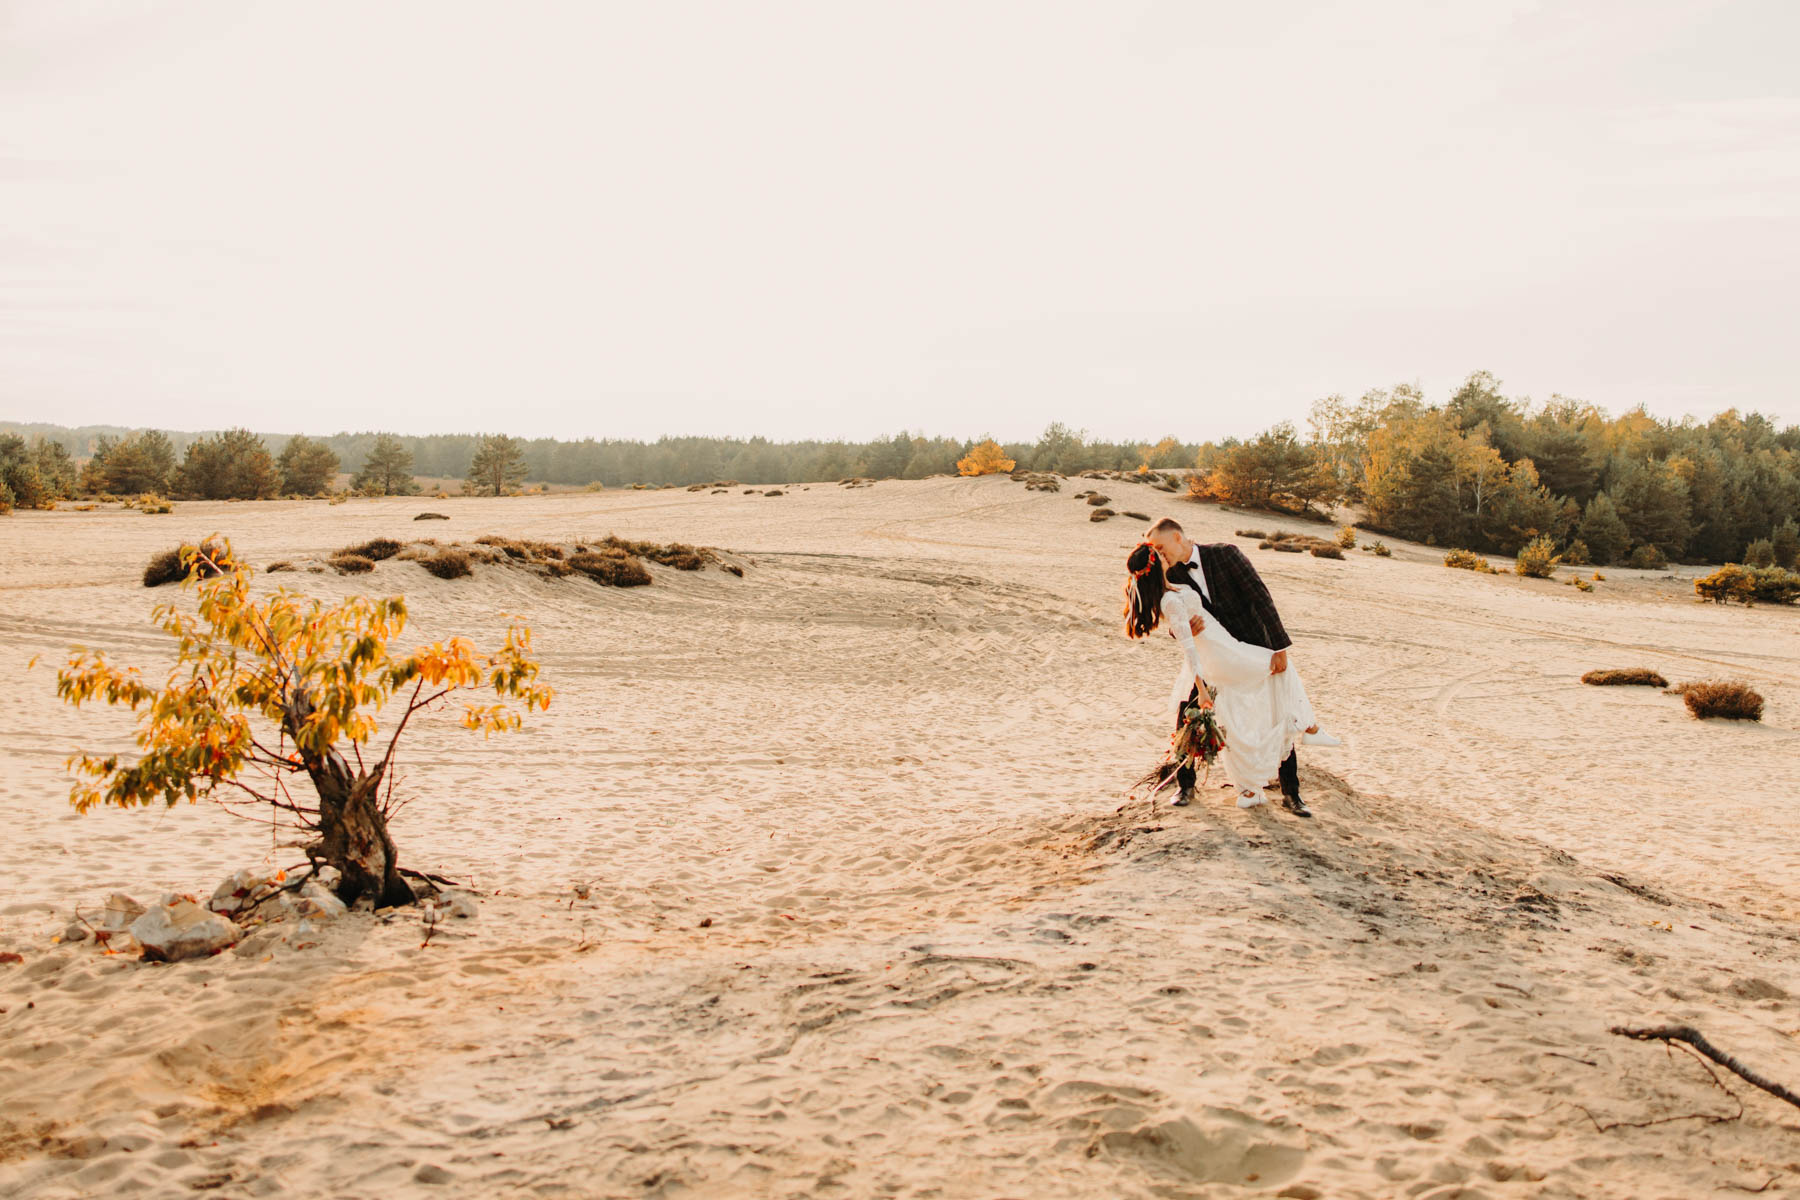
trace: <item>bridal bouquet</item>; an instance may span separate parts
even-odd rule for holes
[[[1225,746],[1226,734],[1210,704],[1203,707],[1195,700],[1189,700],[1182,705],[1180,725],[1171,737],[1171,747],[1161,763],[1137,783],[1139,787],[1150,787],[1152,797],[1174,783],[1181,768],[1190,766],[1203,778]],[[1209,698],[1216,697],[1216,692],[1209,687]]]

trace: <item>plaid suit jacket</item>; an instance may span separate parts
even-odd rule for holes
[[[1275,651],[1290,647],[1292,642],[1282,623],[1270,594],[1251,562],[1235,543],[1198,544],[1198,554],[1210,600],[1209,607],[1229,632],[1240,641]]]

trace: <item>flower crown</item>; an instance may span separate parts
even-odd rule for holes
[[[1135,578],[1142,578],[1152,573],[1159,566],[1159,559],[1154,546],[1148,542],[1142,542],[1138,548],[1149,551],[1149,559],[1143,567],[1130,571]]]

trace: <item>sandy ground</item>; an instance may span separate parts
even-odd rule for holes
[[[1776,1078],[1800,1085],[1799,612],[1698,605],[1685,579],[1613,570],[1592,596],[1552,583],[1449,572],[1423,547],[1338,562],[1249,550],[1279,599],[1319,711],[1349,745],[1303,756],[1316,821],[1230,807],[1223,791],[1184,811],[1126,801],[1128,785],[1165,746],[1160,714],[1176,648],[1123,638],[1117,596],[1137,520],[1090,524],[1083,502],[991,478],[754,495],[631,491],[521,499],[179,506],[174,514],[26,512],[1,521],[0,945],[25,961],[0,968],[0,1194],[24,1196],[1071,1197],[1661,1197],[1800,1192],[1800,1112],[1726,1077],[1742,1108],[1690,1057],[1607,1035],[1609,1025],[1685,1021]],[[420,727],[405,768],[414,800],[395,829],[406,861],[473,881],[485,894],[481,916],[422,947],[417,918],[351,915],[302,948],[274,940],[198,963],[151,966],[49,941],[74,905],[97,906],[108,892],[207,891],[233,868],[283,860],[266,829],[206,807],[75,815],[66,807],[65,754],[129,746],[122,715],[59,706],[50,668],[74,642],[152,666],[167,660],[139,574],[153,551],[217,530],[257,564],[423,529],[438,538],[623,536],[708,543],[738,552],[747,577],[657,570],[654,587],[622,591],[493,571],[450,583],[396,561],[365,577],[286,576],[317,592],[404,591],[421,635],[495,635],[506,611],[528,615],[558,700],[522,734],[483,743],[443,718]],[[1578,684],[1587,668],[1635,666],[1753,681],[1770,701],[1762,725],[1697,721],[1669,696]],[[1175,514],[1203,541],[1282,524],[1108,482],[1116,509]]]

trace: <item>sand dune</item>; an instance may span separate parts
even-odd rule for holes
[[[1800,824],[1792,778],[1800,753],[1800,614],[1696,605],[1685,579],[1614,570],[1593,596],[1551,583],[1445,571],[1423,547],[1338,562],[1253,551],[1294,632],[1316,706],[1348,746],[1303,757],[1315,822],[1215,803],[1154,811],[1125,792],[1158,752],[1172,645],[1130,643],[1117,631],[1118,585],[1137,522],[1090,523],[1081,501],[985,478],[796,488],[779,497],[658,491],[520,499],[179,506],[175,514],[26,512],[1,522],[0,682],[13,703],[0,727],[0,946],[25,960],[0,969],[0,1193],[33,1196],[982,1196],[1677,1197],[1800,1186],[1800,1113],[1741,1084],[1741,1119],[1606,1126],[1739,1110],[1691,1058],[1607,1035],[1610,1024],[1685,1020],[1778,1078],[1800,1084]],[[417,917],[352,915],[304,937],[272,931],[207,961],[156,967],[49,942],[75,903],[96,907],[108,892],[205,891],[235,867],[278,860],[268,829],[206,808],[76,816],[65,806],[64,755],[130,744],[122,716],[58,706],[47,667],[74,641],[147,663],[163,661],[141,565],[180,538],[223,531],[253,563],[312,556],[376,535],[413,536],[420,508],[450,513],[429,535],[683,539],[732,549],[746,576],[656,570],[654,587],[621,591],[494,570],[449,582],[393,560],[363,577],[286,576],[314,592],[405,591],[422,637],[498,632],[503,611],[528,615],[558,702],[522,734],[483,743],[442,721],[423,727],[403,768],[414,800],[395,828],[406,862],[475,881],[484,909],[423,947]],[[1583,670],[1639,664],[1679,679],[1724,675],[1753,681],[1769,700],[1762,725],[1693,721],[1671,697],[1578,684]],[[1177,514],[1203,540],[1279,524],[1113,483],[1114,506]]]

